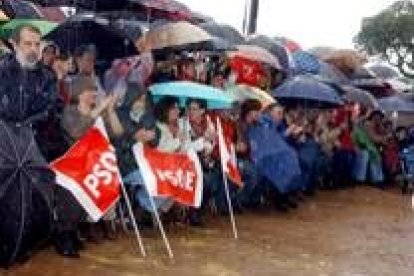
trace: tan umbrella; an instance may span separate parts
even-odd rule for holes
[[[355,70],[363,65],[367,62],[367,56],[362,53],[355,50],[349,49],[340,49],[334,51],[322,58],[322,60],[335,66],[340,70],[347,75],[352,74]]]
[[[261,47],[252,45],[238,45],[237,47],[237,51],[233,51],[228,53],[229,58],[230,57],[240,57],[259,62],[267,64],[277,69],[281,69],[281,66],[278,59],[268,51],[265,49]]]
[[[196,44],[208,41],[213,38],[205,31],[197,26],[194,25],[187,22],[176,22],[174,23],[168,23],[156,26],[152,28],[142,37],[137,41],[138,48],[141,48],[143,44],[148,48],[152,50],[158,50],[166,48],[173,48],[187,45]]]
[[[265,108],[269,105],[275,102],[275,99],[270,95],[266,92],[258,88],[246,85],[238,85],[230,88],[226,90],[226,92],[231,94],[233,98],[237,101],[242,102],[248,99],[255,99],[261,102],[261,103],[264,109]]]

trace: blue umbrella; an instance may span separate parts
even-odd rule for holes
[[[321,82],[310,76],[303,75],[301,76],[297,76],[287,81],[273,91],[272,95],[278,99],[278,100],[287,104],[292,103],[301,103],[307,106],[315,104],[320,107],[329,106],[335,106],[342,105],[343,103],[336,89],[329,85]]]
[[[225,92],[219,89],[209,86],[191,82],[183,81],[176,81],[170,82],[157,84],[150,86],[149,89],[155,101],[157,101],[166,96],[173,96],[179,98],[181,107],[184,107],[187,99],[192,98],[197,99],[201,99],[206,100],[209,109],[226,109],[231,108],[234,101],[233,97],[229,95],[225,94]]]
[[[320,69],[318,73],[319,77],[324,80],[329,81],[340,84],[345,84],[349,82],[349,79],[338,69],[335,66],[325,62],[320,62]]]
[[[393,112],[410,113],[414,113],[414,101],[412,101],[408,99],[406,99],[401,96],[395,95],[397,96],[392,96],[384,98],[378,100],[378,102],[382,110],[388,112]]]
[[[296,71],[299,73],[305,73],[318,74],[321,68],[321,66],[320,62],[317,57],[305,51],[297,51],[292,54],[292,58],[294,62]]]

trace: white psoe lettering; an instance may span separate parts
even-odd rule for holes
[[[194,189],[193,183],[194,183],[196,177],[194,173],[190,171],[184,171],[181,169],[179,169],[175,171],[166,170],[162,170],[156,169],[156,173],[158,177],[162,182],[166,181],[170,182],[173,186],[180,188],[184,190],[192,192]]]
[[[92,173],[86,176],[83,182],[87,188],[95,198],[99,198],[101,194],[99,188],[101,184],[105,185],[109,185],[113,182],[113,178],[117,176],[118,169],[116,159],[115,153],[111,151],[107,151],[102,154],[99,159],[98,163],[93,166]]]

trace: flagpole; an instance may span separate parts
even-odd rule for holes
[[[219,138],[220,161],[222,170],[222,175],[225,188],[226,200],[227,200],[230,217],[234,238],[234,239],[238,239],[238,233],[236,225],[235,220],[232,203],[231,201],[228,182],[227,177],[225,171],[225,164],[223,163],[222,152],[222,147],[221,147],[224,142],[225,141],[220,141],[220,140],[224,139],[222,126],[219,118],[217,118],[217,122],[219,137]]]
[[[230,218],[232,226],[234,237],[234,239],[238,239],[238,233],[235,221],[234,213],[229,191],[229,187],[227,178],[223,170],[222,176],[223,174],[223,178],[225,189],[226,197],[228,205],[229,212],[230,214]]]
[[[140,248],[142,256],[146,258],[146,254],[142,239],[140,233],[139,229],[137,225],[135,216],[132,210],[131,203],[128,195],[125,188],[124,184],[120,175],[119,176],[121,185],[121,189],[126,203],[129,215],[132,222],[137,241],[138,244]]]
[[[148,188],[147,190],[149,197],[150,203],[153,209],[156,220],[158,225],[164,242],[170,259],[173,259],[174,257],[170,244],[167,237],[161,220],[153,198],[148,191]]]

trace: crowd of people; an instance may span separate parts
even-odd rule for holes
[[[30,128],[46,161],[51,162],[66,152],[94,123],[99,116],[103,118],[112,143],[115,148],[122,177],[132,201],[139,227],[152,227],[152,209],[142,176],[131,149],[137,142],[167,152],[184,152],[190,148],[197,152],[202,164],[204,183],[201,209],[191,209],[178,206],[169,198],[155,198],[155,203],[164,220],[183,222],[195,227],[205,227],[204,215],[209,214],[229,215],[225,192],[214,120],[221,118],[225,139],[234,143],[244,186],[230,185],[230,195],[235,213],[263,206],[273,206],[277,211],[286,212],[296,208],[305,197],[311,197],[320,189],[346,189],[356,185],[369,184],[382,189],[394,184],[401,170],[399,153],[414,144],[412,133],[405,127],[396,128],[381,111],[369,109],[357,103],[348,102],[343,106],[330,109],[311,109],[298,106],[286,107],[277,102],[264,107],[259,100],[250,99],[235,104],[231,110],[209,110],[206,100],[188,98],[184,109],[177,98],[168,96],[154,103],[147,88],[150,83],[184,80],[204,83],[224,90],[234,82],[234,72],[225,66],[220,58],[210,60],[213,69],[208,72],[200,70],[198,55],[186,58],[173,68],[166,63],[159,65],[153,60],[150,51],[145,51],[130,64],[117,64],[118,72],[109,70],[100,76],[95,70],[95,63],[99,54],[92,45],[81,45],[71,57],[52,43],[41,45],[40,31],[31,25],[21,25],[13,33],[14,52],[0,57],[0,120],[10,128]],[[52,182],[43,184],[53,186],[53,241],[59,254],[77,258],[85,240],[95,241],[101,237],[114,238],[111,223],[116,215],[115,209],[111,211],[97,224],[90,224],[85,213],[70,193]],[[282,72],[272,72],[276,74],[269,83],[280,81]],[[113,79],[115,73],[125,76],[121,83]]]

